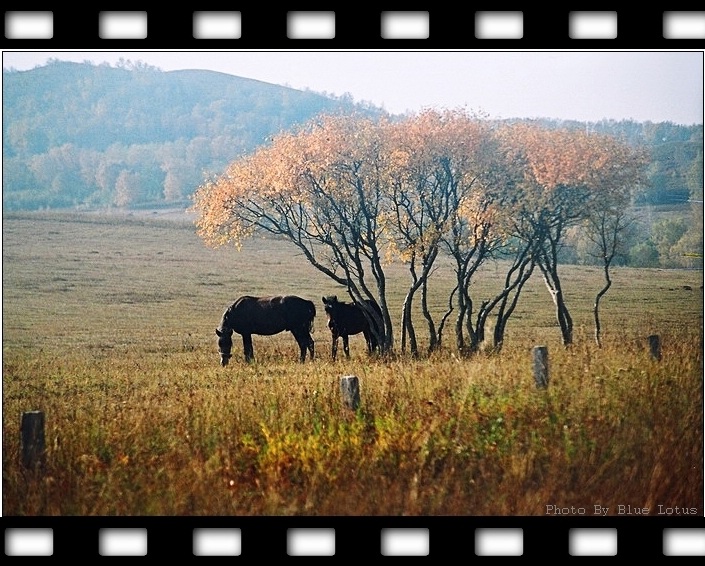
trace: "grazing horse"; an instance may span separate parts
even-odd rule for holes
[[[300,348],[300,361],[305,362],[307,349],[312,360],[314,356],[314,341],[311,335],[316,310],[313,302],[296,296],[283,296],[263,297],[243,296],[230,306],[223,315],[220,325],[216,330],[222,366],[226,366],[231,357],[232,341],[232,332],[242,335],[245,359],[249,363],[254,357],[252,335],[272,335],[285,331],[291,332]]]
[[[328,326],[332,335],[332,359],[335,360],[337,355],[338,337],[342,337],[344,353],[350,359],[349,344],[349,336],[362,332],[365,338],[369,355],[378,347],[378,342],[371,328],[370,323],[362,307],[356,303],[339,302],[336,295],[326,297],[322,297],[324,308],[328,318]],[[365,303],[371,307],[382,318],[381,310],[377,303],[371,300],[366,300]]]

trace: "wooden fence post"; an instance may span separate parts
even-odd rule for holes
[[[660,361],[662,359],[660,335],[649,335],[648,339],[650,351],[652,358]]]
[[[21,422],[22,460],[23,467],[34,470],[44,467],[45,461],[45,448],[44,413],[40,411],[23,412]]]
[[[341,393],[343,402],[350,410],[355,410],[359,407],[360,401],[359,380],[357,376],[351,375],[349,376],[343,376],[340,383]]]
[[[545,389],[548,387],[549,377],[548,354],[548,350],[546,346],[535,346],[533,349],[533,371],[536,384],[539,389]]]

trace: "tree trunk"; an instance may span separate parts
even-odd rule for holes
[[[427,322],[429,337],[429,343],[428,352],[430,353],[436,350],[439,345],[439,341],[436,332],[435,324],[428,308],[428,278],[427,274],[424,278],[422,286],[422,294],[421,303],[423,315]]]
[[[599,316],[599,304],[601,299],[611,286],[612,282],[609,273],[609,266],[612,258],[605,256],[604,272],[603,270],[606,283],[604,287],[600,290],[596,296],[593,308],[593,312],[595,325],[595,339],[598,347],[602,348],[601,337],[601,328]]]
[[[493,334],[493,346],[495,351],[501,350],[504,334],[508,320],[516,307],[523,286],[533,273],[534,263],[529,254],[529,248],[525,247],[517,254],[512,265],[505,275],[504,282],[504,288],[493,298],[482,303],[479,308],[473,335],[476,350],[485,339],[485,331],[487,319],[496,306],[499,305],[495,328]],[[511,293],[514,292],[513,297],[510,302]]]
[[[572,331],[573,325],[571,316],[564,300],[559,278],[556,264],[548,265],[539,262],[539,266],[543,274],[545,284],[551,295],[556,309],[556,316],[561,332],[563,346],[569,346],[572,342]]]
[[[611,287],[611,282],[608,278],[608,282],[596,296],[593,308],[593,312],[595,325],[595,338],[597,346],[600,348],[602,347],[601,338],[601,328],[599,316],[599,304],[602,297],[607,291]]]
[[[527,259],[523,258],[521,262],[517,264],[516,270],[512,270],[505,283],[505,290],[502,297],[493,336],[493,347],[495,352],[501,351],[507,324],[510,317],[515,309],[523,287],[533,273],[534,263]],[[511,277],[518,269],[518,276],[512,282]],[[509,297],[512,291],[515,291],[510,303]]]
[[[412,310],[413,296],[415,292],[415,288],[413,287],[409,289],[404,301],[402,312],[402,344],[401,346],[402,352],[406,352],[406,343],[405,339],[408,335],[409,351],[413,357],[417,357],[418,353],[418,349],[415,331],[412,319]]]
[[[442,337],[446,322],[452,313],[454,309],[453,300],[457,288],[456,286],[450,294],[448,302],[448,309],[441,319],[438,329],[438,347],[440,348],[442,344]]]
[[[458,352],[462,353],[465,348],[465,343],[463,327],[465,323],[465,319],[467,315],[467,308],[466,299],[467,295],[461,283],[459,281],[458,296],[458,312],[455,324],[456,346]]]
[[[562,292],[558,291],[556,298],[557,313],[562,335],[562,341],[564,346],[568,346],[572,344],[572,328],[573,330],[572,318],[564,301]]]

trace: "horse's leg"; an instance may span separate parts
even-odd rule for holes
[[[307,333],[308,344],[308,348],[310,355],[310,359],[313,360],[314,358],[315,343],[310,333]]]
[[[246,362],[252,361],[254,357],[253,345],[252,336],[249,334],[243,334],[242,336],[244,351],[245,358]]]
[[[308,344],[306,338],[301,336],[298,340],[300,349],[300,361],[301,363],[305,362],[307,353],[307,348]]]
[[[313,359],[314,351],[314,343],[312,338],[308,330],[302,330],[296,333],[292,332],[300,349],[300,361],[305,363],[307,351],[310,351],[311,359]]]
[[[309,339],[307,333],[303,332],[299,332],[295,333],[292,332],[297,343],[300,349],[300,361],[301,363],[305,362],[308,344]]]
[[[346,334],[342,336],[344,353],[348,359],[350,358],[349,343],[349,336]]]

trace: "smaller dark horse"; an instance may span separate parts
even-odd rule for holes
[[[226,310],[216,331],[222,366],[226,366],[231,358],[232,340],[233,332],[241,334],[243,342],[245,359],[248,363],[254,359],[252,335],[273,335],[285,331],[291,332],[300,348],[300,361],[305,362],[307,349],[312,360],[314,356],[314,341],[311,335],[316,310],[313,302],[296,296],[284,296],[263,297],[245,296],[241,297]]]
[[[321,298],[328,318],[328,326],[332,335],[332,359],[335,360],[337,356],[338,338],[342,338],[344,352],[347,358],[350,359],[349,344],[349,335],[363,333],[367,346],[368,353],[372,354],[378,347],[378,342],[363,309],[359,304],[342,302],[338,300],[336,295]],[[381,309],[377,303],[371,300],[367,300],[364,302],[377,313],[380,318],[382,317]]]

